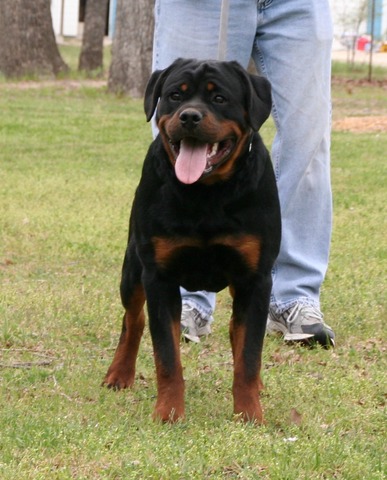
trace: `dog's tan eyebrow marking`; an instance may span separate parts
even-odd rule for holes
[[[186,92],[188,89],[188,84],[184,83],[180,85],[180,89],[184,92]]]
[[[210,92],[214,90],[215,88],[215,84],[212,82],[208,82],[207,86],[207,90]]]

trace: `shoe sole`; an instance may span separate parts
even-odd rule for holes
[[[289,333],[286,327],[281,324],[275,324],[271,320],[267,325],[266,330],[267,334],[272,335],[282,335],[285,342],[306,343],[304,344],[310,345],[314,343],[318,343],[325,348],[335,347],[335,341],[328,335],[301,333]]]
[[[304,341],[310,339],[314,337],[314,335],[310,334],[297,333],[291,334],[293,333],[286,333],[284,336],[284,340],[287,341],[291,342]]]
[[[186,343],[190,342],[190,341],[194,343],[200,343],[200,338],[197,336],[191,335],[187,333],[183,333],[182,331],[182,335],[181,333],[183,339]]]

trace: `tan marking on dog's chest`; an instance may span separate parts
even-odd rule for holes
[[[196,238],[188,237],[178,237],[174,238],[158,237],[153,237],[152,239],[153,247],[154,245],[155,259],[157,264],[163,267],[167,266],[171,258],[176,252],[177,250],[188,247],[196,247],[198,248],[203,247],[203,242]]]
[[[209,243],[216,245],[218,244],[229,247],[238,252],[245,262],[250,269],[255,270],[258,266],[261,250],[261,242],[259,237],[249,234],[233,236],[235,235],[227,235],[216,237]]]
[[[209,247],[219,246],[228,247],[237,252],[242,258],[248,267],[254,271],[258,266],[261,250],[261,245],[260,238],[256,236],[248,234],[242,235],[223,235],[212,238],[207,242],[196,237],[179,237],[173,238],[157,237],[153,237],[152,241],[154,248],[156,263],[162,267],[166,267],[175,253],[179,250],[192,247],[202,249]]]

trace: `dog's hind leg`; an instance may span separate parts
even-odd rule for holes
[[[118,345],[111,365],[102,384],[114,389],[120,389],[132,386],[134,381],[136,360],[140,342],[144,328],[145,320],[143,307],[145,302],[145,296],[144,289],[141,283],[141,275],[142,267],[136,254],[128,249],[125,258],[123,268],[121,284],[121,296],[125,311],[123,319],[122,330]]]
[[[162,280],[155,275],[151,280],[144,282],[146,291],[150,330],[153,344],[156,369],[158,394],[153,417],[164,422],[174,422],[184,417],[184,383],[180,358],[180,335],[181,299],[178,285],[172,285],[166,281]]]

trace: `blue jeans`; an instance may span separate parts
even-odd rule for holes
[[[320,308],[320,288],[327,269],[331,234],[332,206],[330,179],[330,117],[331,111],[330,88],[332,27],[328,0],[230,0],[227,46],[227,60],[236,60],[246,68],[251,56],[260,72],[272,83],[273,106],[272,113],[277,129],[272,148],[272,158],[278,184],[281,205],[283,234],[280,253],[274,268],[271,304],[279,313],[298,303]],[[206,59],[217,58],[221,0],[156,0],[153,69],[163,69],[178,57]],[[207,316],[215,309],[215,293],[198,292],[193,295],[184,291],[184,301],[192,304]]]

